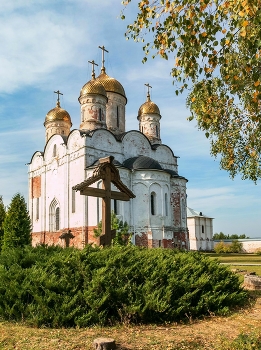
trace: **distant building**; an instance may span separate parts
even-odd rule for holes
[[[213,244],[213,218],[206,216],[202,212],[198,212],[190,208],[187,208],[187,224],[189,232],[189,238],[190,250],[200,250],[209,251],[213,250],[214,245]]]

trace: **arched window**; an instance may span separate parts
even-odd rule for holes
[[[60,209],[61,208],[57,207],[55,213],[55,231],[58,231],[60,228]]]
[[[156,137],[159,137],[158,126],[156,124]]]
[[[100,107],[99,109],[99,121],[103,120],[102,119],[102,111]]]
[[[102,217],[102,198],[98,197],[97,198],[97,224],[101,221]],[[102,188],[102,184],[100,181],[97,185],[97,188]]]
[[[186,219],[186,206],[184,198],[183,198],[181,202],[181,215],[182,219]]]
[[[53,157],[56,157],[57,153],[57,148],[56,143],[53,147]]]
[[[49,212],[49,231],[52,232],[58,231],[60,228],[60,209],[59,204],[56,198],[54,198],[50,205]]]
[[[202,225],[202,233],[204,233],[204,225]]]
[[[165,203],[165,216],[168,216],[168,196],[166,192],[165,195],[164,199]]]
[[[75,209],[76,211],[75,206],[75,198],[76,190],[72,189],[72,213],[75,213]]]
[[[156,194],[157,193],[153,192],[152,191],[150,199],[151,201],[151,215],[156,215]]]
[[[39,198],[36,198],[36,220],[39,220],[39,211],[40,213],[39,206]]]
[[[117,127],[119,127],[119,106],[117,106],[117,116],[116,114],[117,120]]]
[[[119,214],[118,209],[118,203],[116,199],[113,199],[113,210],[116,216],[117,215]]]

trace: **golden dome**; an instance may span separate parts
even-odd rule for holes
[[[101,74],[97,77],[97,79],[103,86],[107,92],[114,92],[119,94],[126,98],[125,91],[123,87],[120,82],[119,82],[115,79],[109,76],[105,73],[105,70],[103,70]]]
[[[87,94],[97,94],[102,95],[106,97],[107,97],[106,91],[105,90],[103,84],[96,79],[93,78],[93,79],[86,83],[82,88],[80,92],[80,97]]]
[[[160,111],[158,107],[155,103],[150,100],[150,96],[148,94],[147,99],[147,101],[140,106],[138,113],[138,117],[142,115],[143,114],[156,114],[160,115]]]
[[[60,104],[58,100],[56,106],[56,107],[49,111],[46,116],[44,125],[49,122],[58,121],[63,121],[68,122],[72,125],[70,116],[68,112],[60,107]]]

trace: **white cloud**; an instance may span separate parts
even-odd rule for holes
[[[84,34],[81,28],[76,28],[72,21],[68,17],[58,13],[55,14],[50,11],[42,11],[38,13],[30,13],[25,15],[17,13],[14,13],[9,16],[1,16],[0,19],[0,44],[1,48],[0,57],[1,74],[0,87],[0,92],[9,93],[25,85],[29,85],[35,83],[39,83],[47,78],[48,75],[58,67],[77,63],[76,56],[77,49],[83,40]],[[87,45],[88,43],[88,38],[84,38]]]

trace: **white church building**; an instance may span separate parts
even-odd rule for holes
[[[137,196],[128,202],[112,200],[112,207],[118,218],[128,223],[134,244],[147,247],[189,248],[186,206],[186,178],[178,174],[177,155],[166,145],[162,144],[160,134],[160,108],[150,99],[149,84],[147,99],[137,110],[139,130],[125,131],[125,108],[127,100],[123,86],[115,79],[106,74],[103,56],[101,74],[96,78],[93,67],[92,79],[82,87],[78,100],[80,105],[79,128],[73,129],[69,113],[60,106],[59,91],[56,107],[48,112],[44,120],[46,144],[43,152],[34,152],[29,165],[29,211],[32,222],[32,235],[33,245],[42,244],[57,244],[65,247],[64,233],[70,231],[72,235],[68,245],[83,248],[86,244],[95,243],[94,230],[101,219],[101,198],[80,195],[72,188],[90,177],[100,158],[114,156],[114,165],[118,168],[122,182]],[[102,184],[98,182],[92,186],[99,188]]]

